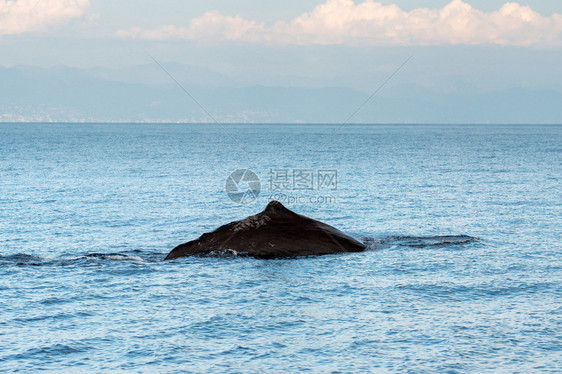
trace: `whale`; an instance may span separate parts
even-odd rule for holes
[[[361,252],[366,250],[366,245],[327,224],[296,213],[290,210],[278,201],[271,201],[262,212],[238,221],[234,221],[224,225],[211,232],[202,234],[199,238],[177,246],[166,256],[165,260],[194,255],[211,255],[230,251],[238,254],[267,259],[306,256],[312,256],[351,252]]]

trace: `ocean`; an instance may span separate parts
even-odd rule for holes
[[[558,373],[562,371],[562,185],[562,125],[386,125],[154,124],[18,124],[0,124],[0,372],[175,372],[446,373]],[[162,261],[172,248],[229,222],[260,212],[270,200],[279,200],[293,211],[326,222],[369,245],[366,252],[299,258],[264,260],[227,253],[212,257],[191,257]],[[254,177],[250,195],[246,184],[225,183],[236,170],[250,171]]]

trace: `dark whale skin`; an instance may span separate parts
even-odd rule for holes
[[[332,226],[293,212],[285,207],[279,201],[271,201],[263,212],[246,218],[242,220],[229,223],[218,228],[212,232],[203,234],[199,238],[180,245],[173,249],[164,260],[193,255],[203,255],[224,250],[234,250],[239,253],[260,258],[275,258],[305,256],[322,255],[346,252],[360,252],[365,250],[366,246],[358,241],[344,234]]]

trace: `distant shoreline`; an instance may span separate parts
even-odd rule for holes
[[[216,123],[210,122],[182,122],[160,121],[77,121],[55,121],[51,122],[43,121],[0,121],[0,125],[13,124],[41,124],[48,125],[65,124],[88,125],[114,124],[117,125],[152,125],[156,124],[167,125],[217,125]],[[561,126],[562,123],[542,123],[537,123],[348,123],[344,126],[539,126]],[[294,122],[286,123],[280,122],[224,122],[219,125],[255,125],[288,126],[337,126],[343,124],[336,122],[331,123],[309,122],[296,123]]]

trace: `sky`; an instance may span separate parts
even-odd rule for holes
[[[383,89],[387,96],[428,95],[478,95],[517,90],[562,93],[562,1],[552,0],[507,2],[503,0],[432,0],[423,2],[410,0],[294,0],[276,1],[250,0],[163,1],[133,0],[0,0],[0,67],[7,69],[34,67],[44,69],[61,66],[90,72],[94,69],[110,69],[102,74],[104,79],[143,84],[170,84],[169,77],[153,75],[133,68],[154,63],[152,57],[185,78],[183,84],[200,87],[244,87],[261,86],[306,89],[345,88],[369,95],[408,58],[413,57]],[[557,121],[558,112],[554,109],[549,121]]]

